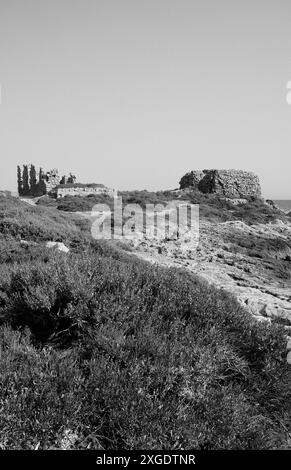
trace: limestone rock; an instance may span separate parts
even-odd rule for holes
[[[216,223],[200,220],[200,226],[199,245],[198,250],[194,239],[189,243],[188,239],[178,241],[172,240],[164,241],[156,240],[152,244],[149,240],[137,241],[134,247],[137,255],[149,261],[158,263],[167,266],[174,266],[187,269],[203,278],[207,282],[234,295],[244,308],[257,320],[268,322],[275,322],[283,324],[285,329],[291,328],[291,303],[290,270],[289,263],[285,262],[286,254],[285,244],[273,250],[269,249],[265,254],[266,259],[255,257],[240,245],[241,240],[253,239],[257,242],[261,239],[268,247],[268,241],[283,241],[291,245],[291,223],[278,221],[272,224],[258,224],[250,226],[241,221],[231,221]]]
[[[55,248],[59,251],[66,253],[68,253],[70,251],[68,247],[63,243],[61,242],[56,242],[50,241],[46,243],[46,247],[49,248]]]

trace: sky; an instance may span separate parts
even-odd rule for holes
[[[287,83],[291,81],[291,0],[14,0],[0,0],[0,75],[1,93],[0,116],[0,189],[16,189],[16,164],[32,163],[47,170],[57,167],[61,174],[74,173],[79,181],[102,183],[116,189],[141,189],[156,190],[177,188],[181,177],[186,171],[209,168],[251,170],[260,176],[264,197],[275,199],[291,199],[291,99],[287,102]]]

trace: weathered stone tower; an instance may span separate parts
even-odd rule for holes
[[[55,189],[56,187],[60,182],[60,177],[57,169],[54,169],[50,171],[45,173],[42,177],[44,184],[45,182],[46,188],[46,192],[48,193]]]
[[[180,189],[190,188],[198,190],[204,193],[215,193],[222,196],[234,198],[240,198],[248,196],[261,197],[261,189],[258,176],[251,172],[238,170],[224,170],[210,169],[212,170],[193,171],[184,175],[180,181]]]

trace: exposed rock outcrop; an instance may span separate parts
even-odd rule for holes
[[[238,300],[257,320],[261,321],[281,323],[286,329],[286,333],[291,336],[291,289],[290,285],[291,271],[291,223],[279,221],[275,223],[248,225],[241,221],[213,222],[201,219],[200,224],[200,237],[197,241],[197,234],[188,231],[183,238],[162,239],[152,238],[149,231],[147,237],[137,233],[131,241],[131,245],[134,249],[134,253],[148,261],[167,266],[174,266],[184,268],[200,276],[209,283],[234,295]]]
[[[123,240],[132,247],[132,253],[150,262],[168,266],[173,266],[186,269],[200,276],[209,283],[234,295],[249,313],[259,321],[273,322],[282,324],[286,330],[286,334],[291,336],[291,223],[287,218],[283,220],[277,219],[272,222],[248,224],[241,220],[220,221],[199,217],[192,230],[188,226],[184,231],[180,231],[178,239],[175,234],[175,230],[171,230],[171,218],[169,218],[169,237],[163,231],[159,237],[159,231],[153,227],[156,217],[153,210],[152,214],[147,213],[147,222],[146,233],[143,229],[143,214],[139,214],[135,222],[136,229]],[[176,205],[182,206],[188,204],[184,201],[173,201],[172,206],[174,212]],[[82,215],[91,219],[97,218],[98,213],[82,213]],[[159,216],[166,211],[160,209]],[[239,199],[235,203],[243,204]],[[107,217],[112,216],[108,212]],[[176,226],[174,222],[172,229]]]

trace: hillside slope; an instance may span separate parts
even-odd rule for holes
[[[29,206],[14,198],[0,198],[1,263],[0,268],[0,429],[2,449],[66,448],[83,449],[237,449],[290,448],[290,377],[286,360],[285,330],[280,326],[255,321],[234,297],[212,286],[186,270],[153,266],[124,251],[117,244],[92,240],[86,221],[51,209]],[[63,241],[71,249],[68,254],[44,248],[46,240]],[[32,243],[22,244],[21,239]]]
[[[196,244],[192,247],[190,241],[163,240],[137,239],[134,244],[136,252],[139,256],[153,263],[157,263],[164,266],[172,266],[181,267],[199,275],[213,285],[231,293],[259,320],[271,321],[281,323],[291,335],[291,223],[279,221],[271,224],[262,224],[248,225],[241,221],[213,222],[201,219],[200,224],[199,244],[196,251]]]

